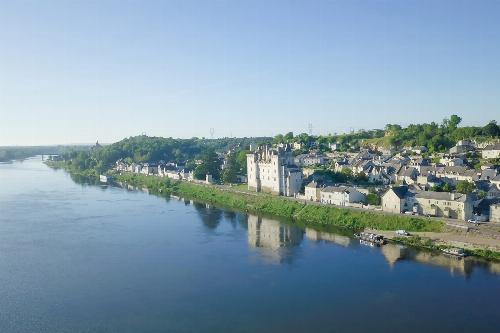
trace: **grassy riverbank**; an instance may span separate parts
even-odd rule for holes
[[[48,160],[43,163],[54,169],[62,169],[66,171],[72,175],[94,179],[94,180],[99,178],[99,172],[96,170],[91,168],[87,169],[83,169],[83,170],[78,168],[73,165],[63,161],[52,161]]]
[[[393,215],[389,215],[373,212],[365,212],[323,205],[308,204],[290,199],[263,194],[249,193],[244,193],[230,189],[178,181],[149,176],[134,174],[123,174],[115,176],[115,180],[135,186],[148,188],[152,194],[165,195],[174,194],[180,196],[199,200],[210,203],[217,204],[248,212],[261,213],[294,220],[306,224],[331,225],[356,230],[371,228],[382,230],[392,230],[403,229],[411,231],[429,231],[438,232],[442,230],[443,222],[432,219]]]

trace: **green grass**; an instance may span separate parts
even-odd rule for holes
[[[45,161],[45,164],[54,169],[62,169],[70,173],[71,175],[84,177],[88,178],[97,179],[99,178],[99,173],[97,170],[93,169],[84,169],[82,170],[75,167],[74,166],[63,161]]]
[[[223,189],[216,187],[177,181],[150,176],[131,174],[115,175],[116,180],[135,186],[148,188],[152,194],[167,195],[172,194],[249,212],[260,213],[293,220],[304,224],[329,225],[346,228],[353,230],[360,230],[368,227],[383,230],[393,230],[404,229],[410,231],[425,231],[440,232],[443,227],[443,222],[432,219],[393,215],[388,215],[379,213],[358,211],[329,206],[307,204],[289,199],[263,194],[233,192],[233,189]]]

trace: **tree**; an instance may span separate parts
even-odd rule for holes
[[[358,173],[355,178],[356,181],[361,182],[366,182],[368,181],[368,177],[363,171],[359,173]]]
[[[273,139],[273,143],[275,144],[284,143],[284,138],[282,134],[280,134],[276,135]]]
[[[342,176],[345,177],[346,180],[349,180],[353,178],[353,173],[352,169],[348,168],[343,168],[340,173],[341,173]]]
[[[239,151],[236,156],[236,161],[235,161],[237,166],[238,172],[244,175],[245,174],[247,174],[247,154],[251,152],[248,150],[241,150],[243,151]]]
[[[238,165],[237,166],[236,155],[232,153],[226,158],[226,164],[224,169],[222,172],[222,181],[227,184],[234,183],[237,181]]]
[[[373,205],[380,205],[381,201],[380,197],[377,194],[373,193],[369,193],[367,196],[367,200],[368,204]]]
[[[293,132],[290,132],[286,133],[284,137],[285,141],[289,143],[292,142],[294,137]]]
[[[494,137],[500,136],[500,129],[495,120],[491,120],[487,125],[482,128],[482,131],[483,135]]]
[[[453,129],[457,128],[457,127],[460,123],[462,120],[462,118],[456,115],[451,115],[451,116],[448,123],[449,127]]]
[[[217,180],[220,179],[220,163],[217,155],[213,149],[208,149],[202,156],[202,162],[195,168],[194,173],[194,177],[201,180],[205,178],[207,174],[212,175],[213,179]]]
[[[456,191],[463,194],[467,194],[472,192],[473,190],[474,192],[475,187],[474,183],[466,181],[459,181],[456,186]]]

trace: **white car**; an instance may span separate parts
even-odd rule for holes
[[[410,233],[406,232],[408,231],[402,230],[396,230],[396,235],[401,236],[410,236]]]

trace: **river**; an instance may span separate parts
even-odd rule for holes
[[[19,332],[210,332],[214,333],[261,332],[454,332],[500,332],[500,264],[469,258],[463,260],[395,245],[373,247],[361,244],[346,233],[297,227],[286,222],[222,209],[180,198],[165,199],[149,195],[144,191],[88,184],[72,178],[62,170],[53,170],[44,165],[39,157],[0,166],[0,333]]]

